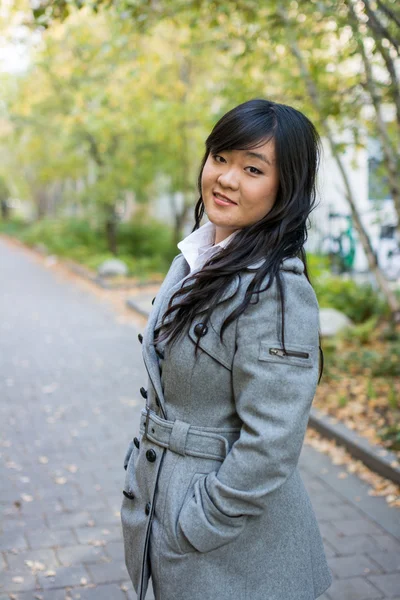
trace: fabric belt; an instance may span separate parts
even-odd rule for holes
[[[215,459],[222,462],[228,453],[231,445],[239,438],[240,433],[240,429],[233,429],[201,428],[179,420],[169,421],[159,417],[154,412],[147,408],[141,410],[140,431],[144,437],[156,444],[183,456],[187,455],[197,457]]]

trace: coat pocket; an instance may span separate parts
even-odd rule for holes
[[[315,362],[317,349],[307,345],[300,345],[291,343],[285,344],[286,348],[286,353],[281,343],[275,340],[263,340],[260,342],[259,355],[259,360],[272,362],[280,364],[285,364],[303,367],[312,367]]]
[[[179,520],[178,521],[176,527],[176,537],[177,545],[181,554],[192,552],[198,552],[187,539],[179,525]],[[194,486],[197,480],[202,477],[206,477],[208,473],[201,473],[195,472],[191,479],[187,490],[182,503],[181,508],[184,506],[189,497],[194,494]]]

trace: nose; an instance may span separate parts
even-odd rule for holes
[[[223,188],[238,189],[239,182],[237,174],[233,165],[230,168],[228,167],[218,176],[217,181]]]

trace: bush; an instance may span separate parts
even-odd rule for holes
[[[21,233],[25,230],[28,226],[27,222],[23,219],[19,217],[14,217],[8,220],[0,220],[0,233],[2,233],[19,238]]]
[[[86,221],[75,219],[60,219],[52,220],[46,219],[30,224],[15,220],[0,223],[0,231],[14,235],[30,246],[44,246],[48,252],[64,258],[69,258],[95,270],[103,261],[115,257],[109,252],[104,230],[97,226],[93,227]],[[117,238],[118,258],[128,265],[129,274],[145,278],[147,274],[166,273],[174,256],[179,252],[172,242],[172,229],[154,220],[145,220],[141,218],[129,223],[121,223],[117,229]]]
[[[388,316],[388,307],[386,303],[377,292],[370,284],[358,284],[352,280],[345,280],[339,277],[329,275],[324,277],[319,277],[313,285],[321,308],[334,308],[344,313],[355,323],[362,323],[374,316]]]
[[[153,220],[145,220],[141,218],[127,223],[123,223],[119,226],[118,233],[118,241],[120,253],[140,257],[167,256],[171,260],[179,251],[177,247],[173,245],[172,236],[172,230],[161,223]]]

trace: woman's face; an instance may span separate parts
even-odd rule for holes
[[[223,151],[218,154],[209,155],[204,167],[201,180],[202,196],[205,207],[205,211],[210,221],[216,225],[216,243],[227,237],[234,231],[253,224],[263,218],[273,207],[277,194],[279,183],[278,171],[275,157],[274,140],[272,139],[263,145],[253,149]],[[229,200],[224,200],[221,196],[225,196]]]

